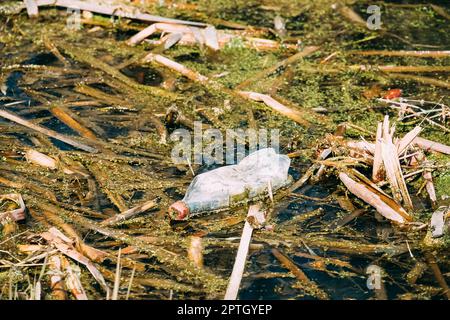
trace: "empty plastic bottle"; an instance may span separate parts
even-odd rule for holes
[[[234,205],[248,201],[260,196],[268,195],[270,190],[274,193],[281,188],[287,186],[292,180],[288,173],[290,163],[289,156],[277,154],[273,148],[266,148],[257,151],[244,158],[238,164],[223,167],[206,172],[195,177],[188,188],[183,199],[174,203],[169,209],[169,214],[172,219],[177,220],[185,220],[192,216],[205,212],[227,208]]]

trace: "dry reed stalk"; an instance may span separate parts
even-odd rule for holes
[[[153,199],[142,204],[125,211],[101,222],[101,225],[106,226],[110,226],[135,216],[141,213],[154,208],[158,205],[156,203]]]
[[[42,238],[46,240],[50,244],[60,251],[60,252],[74,260],[84,265],[90,272],[104,290],[108,294],[110,290],[108,286],[105,281],[103,276],[89,259],[77,251],[75,249],[72,244],[72,240],[68,238],[61,232],[57,228],[52,227],[47,231],[40,234]]]
[[[203,26],[206,24],[202,23],[176,19],[166,18],[141,12],[137,7],[125,5],[126,4],[113,4],[109,1],[95,0],[86,1],[72,0],[32,0],[39,6],[53,6],[69,8],[77,8],[84,11],[88,11],[106,15],[114,16],[150,22],[158,22],[199,26]]]
[[[223,30],[216,30],[212,25],[205,28],[187,27],[180,25],[158,23],[143,30],[128,40],[128,45],[135,45],[143,40],[155,32],[167,32],[171,35],[176,36],[176,42],[182,45],[193,45],[198,44],[207,46],[215,51],[223,48],[234,39],[242,39],[245,46],[259,50],[276,50],[283,47],[292,50],[296,50],[298,46],[291,44],[280,44],[279,42],[272,40],[248,36],[246,32]],[[165,36],[158,40],[148,40],[146,41],[156,46],[160,46],[164,45],[167,49],[166,41],[170,39],[166,36]]]
[[[191,236],[190,239],[188,251],[188,257],[190,261],[192,261],[195,266],[199,268],[203,268],[203,251],[202,238],[197,236]]]
[[[201,74],[190,69],[181,64],[180,64],[161,55],[150,53],[142,60],[145,62],[150,62],[154,61],[173,70],[178,72],[193,81],[203,83],[209,80],[208,77],[201,75]]]
[[[398,150],[393,143],[392,138],[394,129],[392,127],[389,133],[389,119],[387,115],[385,117],[382,130],[383,134],[381,146],[381,151],[383,163],[387,179],[389,183],[393,197],[400,204],[403,202],[406,208],[410,210],[413,208],[412,202],[404,179],[398,155]]]
[[[362,156],[367,156],[367,155],[371,156],[375,154],[375,144],[367,142],[368,141],[348,141],[347,140],[346,145],[349,149],[356,151]]]
[[[382,124],[380,121],[377,126],[374,155],[373,160],[372,179],[374,182],[378,182],[382,180],[383,180],[383,176],[382,159],[382,152],[381,148],[382,140]]]
[[[430,7],[438,14],[448,20],[450,20],[450,14],[442,7],[434,4],[430,4]]]
[[[390,78],[406,80],[410,80],[416,82],[445,88],[450,89],[450,83],[446,81],[440,80],[433,78],[415,75],[399,73],[392,73],[388,75]]]
[[[82,150],[89,152],[94,153],[98,152],[96,148],[83,144],[74,140],[73,139],[49,129],[42,127],[20,117],[8,111],[4,110],[0,110],[0,117],[2,117],[9,120],[24,126],[28,128],[63,142],[70,145]]]
[[[64,286],[64,275],[62,269],[62,263],[60,255],[54,254],[49,257],[48,266],[49,270],[47,271],[50,276],[50,286],[52,293],[52,298],[55,300],[66,300],[67,298]]]
[[[282,266],[289,270],[297,279],[301,284],[305,286],[305,289],[322,300],[328,300],[329,298],[328,294],[324,291],[318,287],[316,283],[308,278],[304,272],[288,257],[279,250],[274,247],[271,251],[275,258],[280,262]]]
[[[404,209],[400,207],[394,208],[392,207],[392,203],[385,202],[381,195],[376,193],[365,185],[357,182],[349,177],[346,173],[341,172],[339,175],[340,179],[349,190],[352,193],[356,196],[372,206],[382,215],[386,218],[397,223],[402,224],[406,223],[411,219]]]
[[[116,269],[114,279],[114,284],[112,293],[111,300],[118,300],[118,295],[120,287],[121,263],[121,248],[119,248],[118,253],[117,261],[116,265]]]
[[[38,5],[36,1],[37,0],[24,0],[24,4],[25,4],[28,16],[33,18],[38,16]]]
[[[127,42],[127,44],[133,46],[138,44],[151,35],[156,32],[179,33],[184,34],[182,33],[187,33],[192,32],[188,26],[175,24],[161,23],[154,23],[149,26],[136,34],[130,38]]]
[[[271,96],[259,93],[246,91],[239,91],[238,93],[243,97],[254,101],[263,102],[269,107],[274,110],[281,114],[285,115],[285,116],[301,125],[305,126],[309,126],[309,122],[304,119],[304,114],[297,110],[292,109],[282,104],[271,97]]]
[[[64,107],[57,106],[55,107],[50,108],[50,112],[57,118],[62,122],[85,138],[93,140],[97,140],[97,138],[93,132],[71,117],[67,111]]]
[[[27,161],[33,164],[41,166],[50,169],[55,170],[59,168],[61,168],[64,173],[69,174],[75,174],[76,172],[72,170],[61,165],[61,163],[57,160],[46,155],[36,150],[32,149],[28,149],[25,153],[25,157]]]
[[[450,289],[436,261],[436,259],[432,254],[427,252],[425,255],[427,262],[435,277],[435,278],[440,286],[441,286],[443,290],[443,294],[445,295],[448,300],[450,300]]]
[[[398,156],[401,156],[416,138],[420,133],[422,129],[422,128],[418,126],[406,134],[403,138],[396,143]]]
[[[70,225],[66,223],[61,217],[54,213],[48,210],[41,210],[42,214],[49,223],[48,227],[55,226],[59,228],[63,231],[74,241],[74,245],[77,250],[91,260],[95,262],[103,262],[107,256],[107,253],[95,248],[85,244],[82,238],[74,228]]]
[[[224,91],[248,99],[255,101],[264,102],[269,107],[283,115],[300,124],[305,126],[309,126],[309,122],[304,119],[304,115],[297,110],[292,109],[280,103],[268,95],[253,92],[237,91],[230,91],[223,87],[219,87]],[[165,66],[177,72],[194,81],[205,85],[209,83],[213,84],[209,78],[180,64],[161,55],[151,53],[142,60],[145,62],[149,62],[153,61]]]
[[[107,185],[106,181],[108,181],[108,174],[105,172],[100,163],[92,163],[88,168],[97,182],[100,186],[102,190],[107,196],[110,201],[115,205],[120,212],[124,212],[128,210],[128,209],[121,195],[116,192],[110,190]]]
[[[420,137],[416,137],[418,138],[414,139],[414,143],[422,149],[426,151],[432,150],[433,151],[445,154],[450,155],[450,146],[445,145],[440,143],[429,140]]]
[[[433,208],[435,206],[437,202],[437,198],[435,189],[434,185],[431,171],[429,169],[425,168],[423,172],[423,177],[426,182],[425,187],[430,199]],[[425,157],[422,163],[426,168],[427,166],[427,161]]]
[[[416,283],[419,278],[421,277],[428,267],[426,263],[419,261],[417,261],[413,268],[409,271],[406,277],[407,282],[412,285]]]
[[[164,42],[164,48],[166,49],[177,42],[182,41],[186,42],[186,39],[182,40],[190,35],[193,36],[195,41],[205,45],[213,50],[219,50],[218,36],[218,32],[213,26],[209,26],[203,29],[193,27],[189,27],[181,25],[159,23],[155,23],[135,35],[127,41],[127,45],[135,45],[141,42],[146,38],[156,32],[160,32],[169,33],[169,35],[160,40]]]
[[[428,51],[430,50],[422,51],[408,51],[404,50],[398,51],[376,50],[369,50],[365,51],[349,51],[345,54],[355,55],[370,56],[374,55],[377,56],[398,56],[402,57],[406,56],[411,57],[421,57],[444,58],[450,56],[450,51]]]
[[[443,236],[446,230],[445,229],[445,222],[446,218],[445,216],[447,212],[450,212],[450,208],[447,206],[442,206],[433,212],[430,223],[431,233],[431,234],[433,238],[437,238]]]
[[[22,196],[19,194],[6,194],[4,195],[0,195],[0,202],[7,200],[14,201],[12,202],[16,203],[19,208],[2,212],[0,212],[0,222],[2,222],[9,219],[13,221],[17,221],[24,220],[26,216],[25,215],[26,208]]]
[[[57,202],[56,195],[55,197],[54,193],[35,184],[27,182],[27,183],[13,181],[9,180],[4,177],[0,176],[0,183],[9,187],[17,189],[28,189],[40,194],[46,198],[53,202]]]
[[[388,73],[406,73],[410,72],[419,73],[426,73],[431,72],[429,73],[444,72],[450,72],[450,66],[394,66],[386,65],[388,66],[378,65],[353,65],[348,67],[349,70],[373,71],[380,71]]]
[[[248,220],[251,217],[255,217],[261,213],[259,205],[253,205],[249,207],[247,218],[243,230],[238,250],[232,272],[225,295],[224,300],[236,300],[238,294],[239,288],[244,270],[246,260],[253,231],[253,227]]]
[[[88,298],[84,289],[81,283],[79,276],[75,270],[73,268],[70,263],[65,257],[61,256],[60,255],[61,264],[63,271],[64,269],[65,277],[65,284],[75,298],[75,299],[80,300],[88,300]]]

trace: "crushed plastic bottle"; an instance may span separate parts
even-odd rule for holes
[[[172,219],[177,220],[185,220],[192,216],[205,212],[229,208],[231,206],[269,194],[269,189],[273,193],[291,183],[292,179],[288,174],[290,163],[289,156],[277,154],[273,148],[266,148],[257,151],[249,155],[243,159],[237,164],[223,167],[206,172],[195,177],[188,188],[183,199],[174,203],[169,209],[169,214]]]

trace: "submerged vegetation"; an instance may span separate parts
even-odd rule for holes
[[[181,199],[194,176],[217,167],[192,163],[174,164],[170,155],[174,144],[169,135],[179,127],[192,131],[195,121],[202,121],[204,129],[280,129],[280,152],[291,157],[290,173],[296,182],[288,189],[263,202],[269,227],[254,231],[238,298],[262,299],[448,299],[450,266],[448,225],[450,201],[449,120],[450,7],[419,1],[307,1],[301,0],[225,1],[145,1],[119,1],[123,7],[134,5],[128,16],[142,12],[180,20],[201,22],[202,33],[181,23],[175,33],[163,21],[149,37],[132,44],[130,39],[153,22],[93,12],[81,11],[81,28],[71,29],[67,22],[73,13],[62,7],[42,6],[37,17],[29,17],[23,1],[3,1],[0,6],[0,222],[0,299],[178,299],[223,298],[248,210],[247,204],[222,212],[206,214],[183,222],[169,221],[166,211],[172,203]],[[381,30],[367,29],[367,7],[375,3],[381,8]],[[361,186],[383,199],[384,211],[357,191]],[[381,287],[367,287],[374,271],[382,283]],[[379,140],[395,152],[383,154],[376,150]],[[435,238],[436,222],[443,221],[443,233]]]

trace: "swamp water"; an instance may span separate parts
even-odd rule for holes
[[[94,133],[105,153],[93,154],[83,153],[59,141],[39,135],[6,121],[0,123],[1,176],[4,180],[30,184],[18,189],[2,182],[1,193],[21,192],[31,216],[14,234],[0,237],[1,259],[10,259],[5,250],[23,260],[15,245],[26,243],[26,236],[47,230],[41,213],[55,205],[57,214],[82,233],[85,243],[110,254],[98,267],[110,285],[113,281],[118,247],[141,245],[138,250],[125,256],[120,297],[124,297],[135,264],[135,287],[131,290],[130,299],[221,298],[232,268],[246,209],[203,216],[181,223],[170,224],[165,212],[172,202],[181,199],[193,177],[188,166],[175,166],[170,160],[170,145],[162,144],[153,116],[163,119],[168,108],[175,105],[188,121],[167,125],[169,132],[179,127],[190,129],[188,120],[201,120],[211,126],[221,128],[245,128],[254,123],[259,127],[281,129],[281,153],[301,151],[299,157],[293,158],[290,173],[296,182],[312,163],[325,134],[333,132],[339,123],[348,121],[373,132],[385,113],[396,114],[365,98],[363,93],[371,88],[401,88],[405,96],[448,104],[448,88],[393,78],[375,71],[352,71],[345,66],[359,64],[449,65],[450,59],[425,59],[406,57],[371,57],[338,55],[334,64],[343,70],[340,74],[319,72],[322,60],[334,52],[348,52],[352,50],[448,50],[450,45],[448,20],[423,3],[411,1],[409,6],[399,2],[386,2],[381,5],[383,26],[408,41],[403,42],[388,34],[381,34],[356,25],[331,8],[331,1],[311,1],[217,2],[214,6],[200,0],[196,13],[156,7],[159,14],[191,20],[201,19],[216,24],[223,20],[271,29],[277,12],[290,12],[286,19],[287,36],[306,44],[322,46],[318,53],[250,85],[253,91],[274,93],[300,106],[311,126],[301,126],[259,104],[242,101],[222,91],[206,88],[154,65],[141,66],[133,60],[153,48],[146,44],[135,47],[124,46],[123,41],[134,34],[140,23],[120,21],[112,25],[108,17],[98,16],[77,32],[65,30],[66,11],[52,8],[42,10],[38,20],[30,20],[25,13],[0,17],[0,82],[6,90],[0,98],[0,103],[10,111],[59,133],[75,136],[81,135],[55,117],[52,108],[63,105],[68,108]],[[429,267],[416,283],[410,283],[407,276],[417,263],[424,261],[421,245],[422,234],[408,234],[374,217],[374,210],[353,198],[355,206],[365,209],[365,213],[339,229],[332,224],[348,214],[338,203],[347,193],[333,174],[327,174],[273,205],[271,222],[275,227],[274,231],[255,232],[239,294],[239,299],[311,299],[315,298],[272,254],[271,249],[276,246],[287,255],[332,299],[374,299],[378,293],[368,288],[366,268],[373,263],[385,269],[384,283],[388,299],[443,299],[442,291]],[[285,51],[263,52],[244,47],[237,41],[219,52],[211,53],[206,47],[178,45],[163,53],[175,60],[208,76],[226,74],[216,79],[221,85],[231,88],[292,54]],[[157,199],[157,208],[115,226],[124,234],[123,242],[94,231],[75,218],[79,215],[99,221],[151,199]],[[41,152],[58,158],[65,164],[80,162],[95,182],[78,177],[71,177],[25,163],[22,152],[28,147],[36,148]],[[12,284],[21,299],[29,295],[29,282],[41,272],[41,266],[24,268],[3,264],[0,273],[1,298],[8,298],[6,287]],[[90,63],[89,57],[120,68],[123,74],[146,86],[172,83],[172,89],[178,96],[174,99],[147,94],[136,86],[122,84],[114,77]],[[193,266],[185,263],[189,237],[203,235],[205,273],[182,271]],[[81,280],[90,299],[103,299],[106,295],[84,267]],[[439,198],[450,193],[448,168],[434,178]],[[440,250],[437,257],[442,273],[447,279],[450,268],[447,250]],[[425,131],[427,137],[448,144],[448,135],[429,126]],[[422,193],[416,202],[422,216],[429,215],[430,206]],[[52,53],[42,35],[47,36],[65,58],[65,62]],[[415,123],[398,123],[397,130],[406,133]],[[426,74],[442,81],[449,81],[446,73]],[[363,1],[352,7],[363,16],[366,5]],[[194,166],[196,174],[209,171],[214,167]],[[312,112],[318,106],[328,109],[325,116]],[[82,49],[87,56],[75,54],[70,45]],[[148,244],[132,242],[141,236],[147,238]],[[173,260],[157,249],[163,248],[175,256]],[[53,203],[40,187],[56,196]],[[349,130],[351,136],[358,137],[365,133]],[[50,295],[49,286],[43,283],[43,293]],[[269,32],[263,36],[279,40],[277,36]],[[91,190],[96,194],[91,200],[86,196]],[[438,158],[439,163],[448,163],[448,158]],[[407,241],[412,253],[404,250]],[[210,111],[217,108],[219,116]]]

